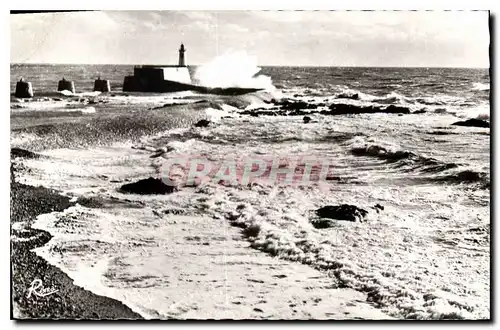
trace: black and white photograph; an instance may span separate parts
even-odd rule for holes
[[[182,320],[491,320],[491,218],[490,63],[492,14],[487,10],[83,10],[75,11],[10,11],[10,319],[15,320]]]

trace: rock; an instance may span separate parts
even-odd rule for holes
[[[448,179],[448,180],[462,183],[467,182],[474,182],[479,181],[485,178],[487,176],[483,173],[477,172],[470,170],[465,170],[460,172],[455,175],[451,175],[444,178]]]
[[[19,148],[11,148],[11,158],[15,158],[18,157],[32,159],[40,158],[42,156],[39,154],[35,153],[28,150],[23,149]]]
[[[469,119],[465,121],[461,121],[453,123],[452,125],[460,126],[475,127],[479,127],[488,128],[490,127],[490,123],[484,120],[476,119]]]
[[[381,204],[377,204],[372,207],[377,213],[379,213],[384,210],[384,206],[380,205]]]
[[[208,127],[211,122],[211,121],[203,119],[194,124],[195,127]]]
[[[149,157],[152,158],[156,158],[164,155],[167,153],[175,150],[175,148],[171,146],[167,145],[166,147],[156,149],[154,154]]]
[[[336,221],[330,219],[322,218],[320,219],[315,219],[310,221],[314,228],[315,227],[317,229],[321,229],[330,228],[335,226]]]
[[[346,99],[359,100],[359,94],[357,93],[351,94],[347,94],[344,93],[337,95],[336,98],[342,98]]]
[[[413,112],[411,113],[413,114],[422,114],[428,112],[424,109],[419,109],[421,110],[417,110]]]
[[[243,231],[243,235],[248,238],[254,238],[258,236],[260,232],[260,226],[255,224],[252,224],[244,229]]]
[[[307,124],[308,123],[312,120],[311,117],[307,116],[304,116],[303,118],[303,122]]]
[[[166,194],[171,193],[177,190],[176,187],[166,185],[161,179],[157,179],[150,177],[151,178],[141,180],[137,182],[123,185],[120,189],[122,192],[145,195],[150,194]]]
[[[326,206],[316,210],[316,214],[320,217],[338,220],[342,220],[351,221],[362,220],[368,213],[367,211],[356,206],[347,204],[343,204],[338,206]]]
[[[399,106],[391,105],[390,105],[382,112],[389,113],[407,114],[410,114],[410,110],[408,108]]]
[[[333,115],[356,114],[386,113],[395,114],[397,113],[402,114],[409,114],[410,112],[409,108],[391,105],[385,108],[374,106],[365,106],[365,107],[349,104],[331,104],[329,108],[331,110],[328,114]]]
[[[304,102],[304,101],[295,101],[286,100],[275,102],[276,105],[280,105],[281,109],[288,110],[293,110],[312,109],[316,109],[318,106],[316,104]]]
[[[409,151],[403,151],[401,150],[393,152],[383,147],[375,145],[370,145],[372,146],[351,149],[351,154],[358,156],[370,156],[377,157],[381,159],[385,159],[393,161],[410,158],[416,156],[415,154]]]

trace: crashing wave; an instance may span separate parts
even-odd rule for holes
[[[477,82],[473,84],[473,86],[472,90],[477,91],[485,91],[490,90],[490,84],[488,83],[483,83]]]

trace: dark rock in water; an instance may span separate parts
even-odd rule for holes
[[[377,213],[381,213],[379,212],[384,210],[384,206],[380,205],[381,204],[377,204],[373,206],[373,209],[375,209]]]
[[[398,151],[392,152],[383,147],[375,145],[370,146],[362,148],[353,148],[351,151],[352,154],[358,156],[371,156],[392,161],[396,161],[413,157],[417,157],[415,154],[409,151]]]
[[[250,116],[254,117],[258,117],[259,115],[260,114],[256,112],[252,112],[251,114],[250,112]]]
[[[255,224],[253,224],[249,226],[243,229],[243,235],[248,238],[256,237],[259,235],[260,231],[260,226]]]
[[[450,183],[465,184],[478,183],[482,184],[482,189],[486,189],[490,188],[490,181],[488,177],[487,173],[481,172],[477,172],[470,170],[465,170],[458,173],[440,177],[435,180]]]
[[[490,127],[490,123],[486,121],[478,119],[469,119],[465,121],[461,121],[453,123],[452,125],[460,126],[475,127],[479,127],[488,128]]]
[[[331,110],[329,114],[332,115],[357,114],[385,113],[396,114],[396,113],[403,114],[409,114],[410,112],[409,108],[391,105],[385,108],[374,106],[368,106],[364,107],[355,105],[347,104],[331,104],[329,108]]]
[[[194,124],[195,127],[208,127],[211,122],[211,121],[203,119]]]
[[[150,177],[151,178],[141,180],[137,182],[123,185],[120,189],[123,192],[129,193],[146,195],[147,194],[167,194],[176,191],[176,187],[166,185],[161,179],[157,179]]]
[[[421,110],[417,110],[413,112],[411,113],[413,114],[422,114],[428,112],[424,109],[419,109]]]
[[[361,221],[368,213],[367,211],[356,206],[347,204],[343,204],[338,206],[333,206],[329,205],[316,210],[316,213],[319,217],[332,219],[339,220],[354,221],[359,220]],[[317,222],[312,224],[318,229],[317,225],[322,226],[320,225],[325,225],[324,221],[322,222]]]
[[[391,105],[390,105],[382,112],[389,113],[407,114],[411,113],[410,112],[410,110],[408,108],[399,106]]]
[[[295,101],[286,100],[286,99],[282,101],[276,101],[275,104],[281,106],[281,109],[288,110],[293,110],[312,109],[316,109],[318,106],[316,104],[304,102],[304,101]]]
[[[311,220],[311,224],[317,229],[322,229],[334,227],[336,222],[335,220],[320,218],[321,219],[317,219]]]
[[[455,181],[462,182],[475,182],[480,180],[484,178],[486,174],[469,170],[465,170],[465,171],[460,172],[454,177]]]
[[[32,152],[31,151],[19,148],[11,148],[11,158],[15,158],[17,157],[33,159],[40,158],[42,155]]]
[[[427,134],[434,135],[455,135],[459,133],[444,131],[433,131],[431,132],[427,132]]]
[[[343,93],[336,96],[336,98],[350,99],[355,100],[359,100],[359,95],[358,93],[352,94],[347,94]]]
[[[102,208],[105,206],[104,201],[102,198],[96,197],[80,197],[79,199],[78,197],[77,203],[85,207],[92,208]]]
[[[308,123],[312,120],[311,117],[307,116],[305,116],[304,115],[303,120],[304,123]]]

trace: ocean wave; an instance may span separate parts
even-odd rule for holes
[[[366,93],[356,89],[354,89],[344,85],[339,85],[335,87],[340,92],[333,96],[336,98],[347,98],[366,101],[373,101],[380,97],[370,94]]]
[[[404,273],[409,270],[400,265],[396,267],[383,267],[395,262],[392,255],[387,260],[379,259],[376,266],[364,264],[360,267],[355,260],[347,258],[339,252],[338,237],[348,237],[352,240],[356,240],[356,246],[363,243],[365,232],[369,230],[358,226],[352,229],[350,225],[339,224],[337,230],[329,232],[330,239],[317,235],[315,230],[308,229],[306,215],[285,213],[284,217],[291,222],[290,227],[298,227],[297,231],[294,235],[277,223],[267,219],[269,214],[248,203],[241,203],[232,211],[228,212],[226,217],[231,221],[232,225],[243,229],[243,234],[251,243],[252,247],[282,259],[302,263],[325,271],[337,279],[339,287],[349,287],[366,293],[369,301],[376,304],[394,316],[412,319],[462,319],[475,318],[479,310],[473,301],[468,301],[454,294],[436,291],[432,292],[432,287],[424,286],[412,290],[407,287]],[[408,238],[403,245],[411,244]],[[349,237],[351,231],[357,234]],[[350,241],[343,244],[349,245]],[[379,253],[375,251],[370,253]]]
[[[381,98],[374,99],[373,101],[378,103],[385,104],[404,104],[408,103],[413,104],[414,100],[413,99],[394,91]]]
[[[490,105],[488,104],[482,104],[477,106],[465,108],[461,108],[456,110],[450,110],[447,112],[451,113],[457,117],[467,119],[471,119],[490,120]]]
[[[198,120],[206,118],[207,114],[194,106],[188,107],[182,107],[168,111],[151,111],[147,110],[113,116],[97,117],[89,117],[85,116],[84,120],[73,122],[45,123],[25,128],[13,129],[11,133],[11,140],[16,141],[18,147],[36,151],[59,148],[73,148],[108,145],[115,142],[133,141],[139,141],[146,136],[150,136],[164,132],[170,129],[181,127],[189,127]],[[205,109],[206,105],[198,107]]]
[[[405,172],[409,172],[418,173],[419,176],[413,179],[417,181],[454,184],[468,184],[481,183],[481,189],[489,189],[490,185],[490,179],[488,173],[481,171],[466,169],[455,163],[449,163],[438,160],[434,158],[422,156],[410,151],[401,149],[396,146],[384,146],[377,144],[366,144],[362,146],[356,146],[350,149],[352,154],[358,156],[366,156],[378,158],[392,164],[397,168]],[[356,137],[355,139],[359,140],[364,138]]]
[[[204,86],[221,88],[232,87],[255,88],[263,88],[267,90],[272,90],[276,89],[272,82],[271,76],[260,74],[261,69],[257,64],[257,59],[249,55],[242,51],[238,51],[217,56],[210,62],[197,67],[194,79]]]
[[[489,118],[489,110],[484,110],[490,107],[487,100],[469,96],[445,94],[446,91],[424,95],[414,95],[403,93],[398,90],[392,90],[388,88],[389,93],[382,95],[375,95],[359,89],[344,85],[336,85],[326,90],[320,90],[305,88],[294,88],[286,91],[282,94],[289,100],[322,106],[326,104],[347,104],[348,106],[367,107],[382,107],[385,105],[391,105],[399,107],[406,107],[411,112],[419,111],[438,114],[445,113],[455,114],[469,118],[476,118],[479,114],[481,119]],[[481,113],[474,115],[471,109],[482,108]],[[256,105],[253,109],[260,108]]]
[[[490,184],[490,178],[488,173],[480,171],[472,170],[464,170],[451,174],[435,178],[435,181],[440,181],[448,183],[483,183],[485,188],[489,188]]]
[[[398,167],[406,167],[406,171],[417,171],[423,173],[438,173],[452,169],[459,167],[454,163],[448,163],[440,161],[434,158],[423,156],[411,151],[402,149],[397,145],[393,144],[382,144],[374,142],[367,142],[364,137],[360,137],[356,137],[349,143],[351,147],[350,152],[356,156],[363,156],[374,157],[394,164]]]
[[[376,145],[369,145],[362,147],[356,147],[351,149],[351,153],[357,156],[371,156],[390,161],[395,161],[403,159],[407,159],[411,157],[417,157],[417,155],[409,151],[403,150],[394,150],[396,151],[389,150],[385,147],[381,146],[374,144]]]
[[[490,89],[490,84],[488,83],[483,83],[477,82],[473,84],[472,90],[477,91],[489,91]]]
[[[394,104],[415,103],[412,99],[394,91],[382,97],[364,93],[358,90],[347,88],[340,93],[334,96],[337,99],[349,99],[356,100],[373,102],[381,104]]]

